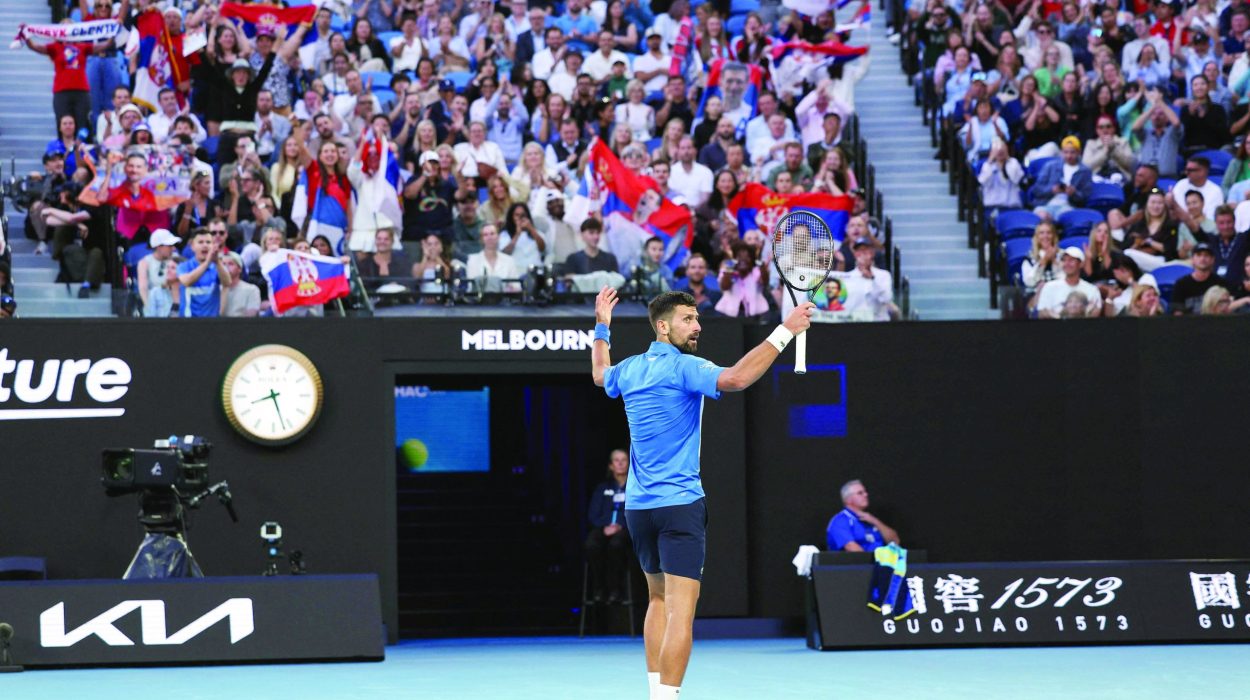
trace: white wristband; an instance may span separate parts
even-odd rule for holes
[[[783,325],[779,325],[768,337],[765,341],[775,347],[779,352],[783,351],[787,344],[794,338],[794,334]]]

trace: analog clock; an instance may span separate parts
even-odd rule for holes
[[[263,345],[244,353],[230,367],[223,382],[222,399],[225,413],[232,426],[246,438],[265,445],[283,445],[299,439],[313,426],[320,412],[323,400],[323,384],[317,369],[303,353],[284,345]]]

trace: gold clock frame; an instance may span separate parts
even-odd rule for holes
[[[243,437],[257,444],[274,447],[290,444],[302,438],[318,421],[324,402],[324,385],[318,370],[308,357],[298,350],[289,346],[280,344],[267,344],[252,348],[241,355],[232,362],[222,382],[221,398],[224,412],[231,426]],[[293,361],[302,367],[311,377],[315,394],[315,405],[312,417],[304,428],[294,435],[276,440],[260,437],[250,432],[236,414],[233,399],[233,387],[244,367],[257,358],[266,355],[278,355]]]

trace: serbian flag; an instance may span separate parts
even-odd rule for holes
[[[808,211],[820,217],[829,227],[834,239],[840,243],[845,236],[845,229],[852,209],[853,199],[846,195],[834,195],[823,193],[808,193],[785,195],[779,194],[758,183],[749,183],[729,202],[727,209],[738,221],[740,236],[753,229],[758,229],[766,236],[770,235],[772,226],[786,214],[795,209]]]
[[[250,38],[255,38],[257,29],[261,27],[272,28],[277,38],[283,38],[294,32],[299,24],[312,24],[318,11],[318,6],[311,4],[289,8],[266,4],[243,5],[235,2],[224,2],[219,11],[221,16],[235,21],[236,25]],[[301,63],[307,69],[312,69],[314,42],[318,39],[317,29],[313,26],[304,34],[300,51]]]
[[[186,94],[178,87],[191,81],[191,64],[182,51],[183,34],[170,34],[165,25],[165,18],[156,7],[149,7],[136,17],[134,29],[126,43],[125,55],[131,56],[137,53],[138,57],[135,72],[135,89],[130,101],[155,113],[161,90],[168,88],[178,89],[178,103],[185,104]]]
[[[835,32],[839,33],[848,32],[861,29],[870,30],[871,26],[871,14],[870,3],[865,1],[848,22],[839,24],[835,28]]]
[[[344,237],[349,228],[348,213],[354,193],[350,182],[341,177],[333,176],[323,185],[320,166],[314,163],[301,174],[296,189],[292,210],[292,221],[303,230],[305,239],[312,241],[319,236],[325,237],[334,251],[341,254],[344,249]]]
[[[770,72],[776,89],[779,94],[789,94],[799,97],[806,93],[802,85],[807,82],[816,82],[816,73],[830,65],[848,62],[866,54],[868,50],[868,46],[852,47],[835,40],[815,44],[796,40],[775,44],[771,49],[770,61],[771,65]]]
[[[603,141],[597,139],[592,147],[589,172],[594,174],[592,200],[598,201],[608,235],[608,247],[624,268],[637,261],[647,237],[657,236],[665,242],[665,263],[674,270],[684,265],[694,233],[691,214],[686,207],[678,205],[667,199],[662,199],[658,209],[652,213],[641,226],[633,222],[634,212],[645,193],[651,190],[659,191],[658,183],[648,177],[639,175],[625,167]],[[615,220],[623,223],[618,226],[610,226]]]
[[[825,62],[842,63],[856,59],[868,52],[868,46],[852,47],[835,40],[828,41],[817,44],[798,40],[794,40],[776,44],[771,49],[774,62],[779,62],[788,57],[809,54],[814,58]]]
[[[350,293],[347,266],[340,259],[327,257],[291,250],[284,250],[277,254],[268,254],[262,258],[262,273],[268,283],[271,299],[275,312],[280,314],[296,306],[318,306],[346,296]]]
[[[738,122],[736,137],[740,140],[745,137],[747,122],[757,114],[757,102],[763,79],[763,69],[757,65],[746,66],[749,73],[747,89],[741,101],[744,106],[736,113],[726,105],[725,115],[736,117]],[[696,123],[700,122],[704,117],[706,103],[709,97],[714,96],[724,98],[720,84],[722,68],[729,62],[725,59],[715,59],[708,67],[706,88],[698,106],[696,114]]]

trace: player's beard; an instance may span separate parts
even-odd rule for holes
[[[674,346],[678,348],[683,354],[694,354],[697,350],[698,336],[697,334],[693,334],[680,343],[674,343]]]

